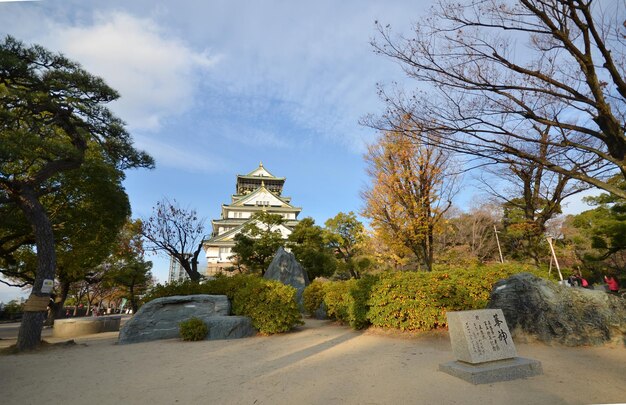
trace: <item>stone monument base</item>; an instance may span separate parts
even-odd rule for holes
[[[120,327],[121,317],[120,315],[110,315],[112,316],[88,317],[80,317],[55,320],[52,332],[52,337],[59,338],[68,338],[92,334],[115,331],[119,331]]]
[[[439,370],[451,375],[459,378],[476,385],[529,377],[543,374],[541,362],[535,360],[519,357],[515,358],[474,364],[458,361],[454,361],[440,364]]]

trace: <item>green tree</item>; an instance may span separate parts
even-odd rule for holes
[[[502,235],[502,242],[505,253],[514,259],[522,261],[531,259],[537,267],[540,265],[541,258],[549,254],[548,247],[545,240],[545,232],[546,230],[545,221],[537,217],[537,212],[529,212],[526,208],[525,201],[521,198],[516,198],[508,201],[503,204],[503,217],[502,219],[504,231]],[[555,212],[560,213],[560,209]]]
[[[70,284],[89,277],[94,270],[110,253],[117,234],[130,212],[130,203],[122,185],[121,173],[88,152],[85,163],[78,169],[57,174],[50,180],[59,185],[55,191],[41,197],[41,201],[49,215],[55,236],[55,250],[57,257],[57,286],[55,294],[52,315],[55,307],[62,308]],[[0,207],[11,215],[10,220],[0,224],[0,234],[4,243],[0,242],[0,273],[13,280],[12,285],[33,285],[36,269],[36,256],[33,233],[21,211],[13,204],[8,203]]]
[[[8,36],[0,45],[0,204],[13,203],[20,209],[34,234],[37,262],[32,291],[18,335],[17,348],[21,351],[35,348],[40,344],[43,321],[46,315],[45,306],[50,294],[41,290],[45,280],[54,280],[56,273],[55,237],[49,213],[42,202],[43,196],[64,185],[53,183],[54,176],[62,172],[78,169],[85,161],[88,152],[100,155],[103,161],[120,171],[130,168],[154,166],[151,157],[134,149],[131,138],[121,122],[103,105],[118,98],[118,94],[98,78],[81,69],[79,65],[58,54],[54,54],[39,46],[26,46]]]
[[[366,239],[366,235],[364,226],[357,218],[354,212],[344,213],[340,212],[335,217],[328,219],[325,223],[325,235],[326,243],[333,251],[336,257],[341,263],[341,270],[346,270],[352,278],[360,278],[360,269],[356,260],[357,256],[361,253],[361,248]]]
[[[242,227],[241,232],[235,236],[235,245],[232,249],[238,263],[251,271],[264,275],[275,254],[279,247],[285,244],[280,228],[284,221],[283,217],[278,214],[272,214],[264,211],[253,214],[248,222]]]
[[[105,281],[114,288],[116,287],[122,297],[127,299],[133,312],[136,313],[139,307],[139,296],[145,293],[153,284],[153,279],[151,271],[152,265],[152,261],[146,261],[139,257],[127,257],[123,262],[119,262],[106,273]]]
[[[2,307],[2,311],[0,313],[0,318],[11,320],[15,319],[18,315],[23,313],[23,307],[25,306],[16,300],[11,300],[6,304]]]
[[[150,271],[152,267],[152,262],[143,260],[145,252],[143,247],[142,224],[140,220],[132,220],[128,219],[118,236],[115,248],[112,254],[106,262],[107,270],[104,277],[104,281],[115,287],[122,289],[122,295],[127,298],[134,313],[138,311],[139,303],[138,296],[144,293],[152,284],[152,275]]]
[[[15,204],[5,202],[0,204],[0,217],[2,220],[0,223],[0,273],[7,279],[0,279],[0,282],[11,286],[24,287],[33,283],[34,279],[35,265],[29,264],[29,270],[27,271],[26,261],[31,261],[30,258],[34,253],[29,247],[34,244],[34,237],[31,229],[23,214]]]
[[[0,282],[10,286],[20,287],[24,287],[32,284],[34,280],[34,266],[30,265],[29,272],[26,271],[25,261],[30,259],[25,257],[34,253],[29,247],[35,244],[32,228],[26,220],[23,213],[16,204],[12,203],[7,199],[0,200],[0,231],[0,272],[4,277]],[[0,196],[2,196],[2,190],[0,190]]]
[[[324,231],[322,227],[315,225],[314,219],[310,217],[306,217],[299,221],[288,238],[288,246],[291,250],[296,258],[302,265],[307,272],[310,281],[317,277],[331,277],[337,268],[337,263],[332,251],[327,245],[324,236]]]
[[[596,197],[586,197],[586,202],[597,207],[574,216],[572,223],[582,234],[582,239],[574,240],[577,244],[577,248],[584,265],[595,272],[595,278],[600,279],[599,274],[609,268],[614,272],[622,273],[626,272],[626,199],[613,195],[604,193]],[[610,180],[614,186],[626,190],[626,181],[619,175]]]
[[[78,169],[61,174],[63,187],[59,187],[59,191],[48,195],[41,200],[50,214],[50,219],[54,228],[57,260],[57,284],[51,304],[48,322],[52,323],[56,317],[61,316],[71,283],[85,280],[94,283],[101,263],[110,255],[119,232],[130,214],[130,202],[122,184],[123,174],[88,151],[83,165]]]

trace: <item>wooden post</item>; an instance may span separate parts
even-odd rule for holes
[[[555,253],[552,242],[552,238],[551,237],[547,237],[547,240],[549,244],[556,267],[561,281],[563,281],[563,277],[561,271],[560,272],[560,267],[556,256]]]
[[[499,241],[498,233],[495,223],[494,225],[494,231],[498,248],[500,259],[501,263],[504,263],[503,257]]]
[[[552,267],[553,261],[553,257],[551,255],[549,265],[549,270],[548,275],[550,278]]]

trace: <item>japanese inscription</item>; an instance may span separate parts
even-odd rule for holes
[[[449,312],[447,316],[452,347],[458,360],[474,364],[485,362],[518,357],[501,309],[488,309],[486,310]]]

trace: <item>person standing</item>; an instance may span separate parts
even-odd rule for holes
[[[604,279],[604,280],[607,284],[609,292],[613,294],[618,295],[619,289],[620,288],[619,283],[616,278],[612,275],[606,276],[605,274]]]

